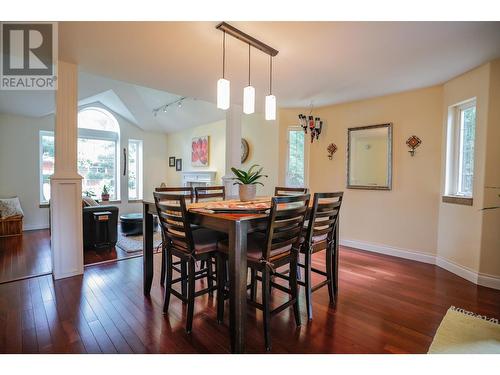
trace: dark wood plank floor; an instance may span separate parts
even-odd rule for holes
[[[114,263],[87,267],[84,276],[70,278],[54,282],[49,275],[0,285],[0,353],[227,353],[229,348],[227,315],[223,326],[216,323],[216,300],[207,296],[197,299],[192,335],[186,335],[184,329],[186,307],[173,297],[168,315],[162,315],[163,290],[159,287],[158,280],[160,255],[155,255],[156,274],[150,299],[142,296],[142,258],[135,258]],[[328,308],[328,294],[325,288],[314,294],[314,321],[307,322],[302,298],[302,327],[296,328],[291,311],[285,311],[272,318],[273,353],[425,353],[442,318],[451,304],[489,316],[500,318],[500,291],[476,286],[446,271],[431,265],[341,247],[340,290],[337,309]],[[262,316],[260,311],[248,308],[247,352],[254,353],[263,352]],[[279,291],[273,291],[274,304],[281,302],[284,297]],[[323,259],[315,257],[316,266],[323,267]]]
[[[52,271],[51,261],[50,238],[48,230],[41,230],[25,231],[22,236],[8,237],[0,238],[0,283],[26,277],[48,273]]]

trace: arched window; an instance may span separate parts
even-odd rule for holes
[[[114,116],[108,111],[102,108],[94,107],[88,107],[79,111],[78,116],[78,173],[83,177],[82,188],[83,193],[100,199],[102,194],[107,190],[110,200],[119,200],[119,179],[118,174],[119,156],[118,151],[120,132],[119,124]]]

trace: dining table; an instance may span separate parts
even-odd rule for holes
[[[228,274],[229,282],[229,317],[230,345],[232,353],[245,353],[246,335],[247,277],[247,235],[255,231],[265,229],[269,212],[260,212],[256,210],[246,210],[227,212],[214,211],[206,208],[205,203],[193,203],[187,205],[190,223],[227,234],[229,244]],[[143,281],[144,295],[149,296],[151,289],[154,274],[153,259],[153,215],[157,214],[156,207],[153,200],[143,200]],[[338,228],[336,232],[334,265],[335,279],[335,291],[337,291],[338,279],[337,275],[338,257]],[[255,202],[270,202],[272,197],[260,197]],[[236,202],[232,199],[219,202]]]

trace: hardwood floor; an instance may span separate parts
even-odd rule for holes
[[[142,258],[135,258],[114,263],[87,267],[83,276],[53,281],[50,275],[0,285],[0,353],[227,353],[229,348],[228,325],[228,313],[223,326],[216,323],[216,300],[207,296],[196,299],[193,333],[186,336],[184,329],[184,316],[187,309],[176,298],[172,298],[168,315],[162,315],[163,292],[158,279],[161,254],[155,256],[155,276],[151,298],[145,298],[142,293]],[[303,294],[301,290],[302,327],[296,329],[291,310],[274,316],[271,321],[273,346],[272,353],[425,353],[442,318],[451,304],[485,315],[500,318],[500,291],[477,286],[435,266],[347,248],[341,248],[340,279],[340,292],[337,309],[328,308],[328,291],[324,287],[313,295],[314,320],[307,322]],[[264,351],[264,344],[261,312],[248,308],[247,352],[259,353]],[[273,290],[273,304],[279,304],[284,297],[281,292]],[[323,267],[323,259],[315,257],[315,266]]]
[[[25,231],[22,236],[0,238],[0,283],[26,277],[48,273],[52,272],[50,246],[50,238],[48,230],[41,230]]]

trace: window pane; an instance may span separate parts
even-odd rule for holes
[[[289,141],[288,162],[287,181],[287,185],[292,186],[304,186],[304,145],[305,139],[304,132],[300,130],[289,130]]]
[[[78,114],[78,127],[81,128],[97,130],[108,131],[119,133],[119,126],[115,118],[108,112],[98,108],[87,108],[82,110]]]
[[[460,116],[460,142],[459,169],[458,194],[468,195],[472,196],[473,184],[474,154],[475,127],[476,115],[476,107],[470,107],[461,111]]]
[[[97,198],[100,198],[104,185],[108,188],[110,199],[116,199],[116,143],[113,141],[92,139],[78,138],[78,173],[83,177],[82,188],[83,193],[95,194]]]
[[[41,135],[41,202],[48,202],[50,199],[50,177],[54,172],[54,139],[53,135]]]
[[[139,199],[138,184],[138,143],[130,140],[128,148],[128,195],[129,199]]]

